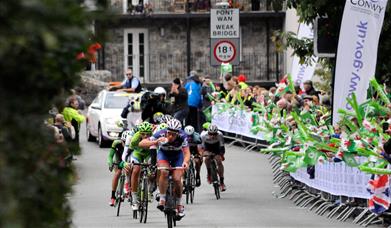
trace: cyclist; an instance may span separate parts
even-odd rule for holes
[[[223,134],[219,131],[217,126],[214,124],[210,124],[207,131],[202,133],[201,136],[202,143],[200,148],[203,155],[211,155],[211,154],[215,155],[215,160],[216,158],[218,168],[218,172],[220,179],[220,186],[222,192],[226,190],[226,187],[224,183],[224,167],[222,161],[226,160],[224,156],[225,152],[224,141]],[[210,168],[211,159],[207,156],[206,156],[205,160],[205,164],[207,168],[207,179],[209,184],[211,183]]]
[[[159,146],[157,157],[158,161],[158,167],[164,168],[175,167],[183,167],[185,170],[188,166],[190,157],[190,153],[187,141],[187,137],[181,128],[182,127],[180,121],[176,119],[172,119],[167,122],[167,129],[160,130],[148,139],[142,140],[139,145],[144,148],[148,148],[152,146]],[[176,195],[178,218],[180,219],[185,216],[184,209],[182,202],[182,193],[183,185],[181,180],[184,170],[182,169],[177,169],[173,171],[173,177]],[[164,170],[160,170],[159,184],[160,199],[157,207],[159,210],[163,211],[165,203],[167,187],[168,187],[168,171],[163,169]]]
[[[112,171],[114,167],[114,163],[119,164],[115,167],[114,171],[114,175],[112,181],[112,188],[111,197],[109,205],[114,207],[116,198],[115,196],[115,192],[118,184],[118,181],[121,175],[122,169],[123,168],[125,163],[124,163],[122,159],[122,155],[124,150],[125,141],[127,137],[130,133],[130,131],[124,131],[121,136],[121,140],[114,140],[108,154],[107,161],[109,168],[110,173]],[[127,189],[128,193],[129,191],[128,184],[125,183],[125,193]]]
[[[143,163],[148,161],[150,157],[150,153],[149,149],[144,149],[139,147],[139,142],[144,139],[150,137],[152,133],[152,125],[148,122],[143,122],[138,126],[138,130],[133,136],[130,145],[131,150],[132,148],[131,160],[130,158],[131,163]],[[139,201],[137,192],[138,188],[140,169],[141,171],[140,165],[134,164],[132,170],[131,178],[132,200],[133,198],[132,207],[133,210],[138,210]]]
[[[189,125],[184,128],[184,130],[185,132],[188,137],[187,138],[190,150],[190,152],[194,157],[196,173],[196,185],[198,188],[201,184],[200,175],[200,171],[202,163],[201,154],[199,150],[198,149],[198,145],[202,143],[199,133],[195,131],[194,127],[190,125]]]
[[[164,115],[162,112],[156,112],[153,116],[153,121],[155,124],[159,124],[162,123],[162,119]]]

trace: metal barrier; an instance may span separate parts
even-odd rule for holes
[[[308,186],[292,178],[289,173],[280,169],[281,165],[281,158],[269,153],[268,158],[271,166],[274,183],[279,185],[280,189],[280,194],[274,196],[277,198],[288,198],[293,201],[296,206],[302,208],[308,208],[308,211],[313,211],[317,214],[332,219],[344,222],[351,218],[353,223],[366,227],[375,224],[384,224],[385,220],[388,219],[391,214],[386,212],[379,216],[379,215],[373,213],[368,209],[367,200],[363,199],[341,196],[336,196]],[[245,151],[249,151],[268,146],[264,141],[256,139],[250,139],[247,137],[232,133],[223,132],[225,138],[232,140],[228,145],[229,147],[235,144],[239,144],[243,147],[245,147]]]

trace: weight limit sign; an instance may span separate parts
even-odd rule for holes
[[[230,64],[235,65],[239,64],[239,60],[238,56],[239,54],[238,50],[239,44],[238,39],[212,39],[211,44],[211,52],[212,50],[211,57],[211,65],[217,66],[224,62],[225,63],[232,63]]]

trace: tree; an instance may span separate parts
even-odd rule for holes
[[[320,33],[328,32],[331,36],[338,37],[345,3],[345,1],[335,0],[320,0],[316,1],[310,0],[287,0],[287,7],[296,9],[300,22],[311,23],[319,16],[328,16],[330,25],[327,31],[321,29]],[[376,73],[376,78],[381,81],[385,81],[391,77],[391,60],[388,55],[391,51],[391,4],[388,4],[379,43]],[[309,47],[312,46],[312,42],[306,42],[301,45],[294,45],[299,43],[292,38],[290,43],[289,39],[286,45],[292,47],[297,55],[304,61],[310,57],[313,50]],[[292,37],[292,34],[283,34],[286,36]],[[330,65],[334,65],[336,63],[328,61]],[[391,81],[388,81],[389,85]]]
[[[44,125],[44,121],[48,116],[48,111],[54,103],[79,81],[78,73],[82,66],[75,57],[78,52],[85,50],[89,42],[90,33],[87,29],[94,15],[82,7],[78,1],[68,0],[13,0],[0,2],[0,67],[1,71],[0,84],[0,103],[2,107],[0,111],[0,206],[0,227],[69,227],[71,213],[66,194],[70,192],[74,177],[74,170],[72,165],[65,165],[64,158],[69,152],[67,146],[59,145],[54,142],[53,133]],[[101,0],[98,4],[99,10],[105,4]]]

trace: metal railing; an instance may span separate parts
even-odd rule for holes
[[[145,73],[139,75],[144,75],[143,81],[147,83],[170,83],[175,78],[186,79],[188,67],[187,64],[187,58],[185,54],[153,53],[146,55]],[[256,82],[277,81],[280,72],[283,72],[283,64],[277,64],[274,57],[275,53],[271,54],[270,58],[267,58],[266,53],[242,53],[241,58],[240,65],[236,66],[233,66],[233,75],[245,74],[249,82]],[[202,77],[207,75],[214,80],[218,80],[220,75],[219,67],[210,66],[210,55],[198,56],[192,54],[190,57],[190,70],[196,70]],[[117,75],[122,78],[123,73],[119,72],[123,69],[123,66],[118,66],[118,56],[113,55],[111,56],[106,56],[105,68],[113,73],[113,75]],[[268,65],[270,69],[266,69]]]
[[[209,12],[211,8],[215,8],[216,4],[222,0],[132,0],[111,0],[111,8],[116,12],[122,14],[142,14],[165,13],[186,13],[184,12],[196,13]],[[231,4],[233,8],[239,8],[241,12],[271,11],[275,10],[271,5],[270,0],[233,0]]]

